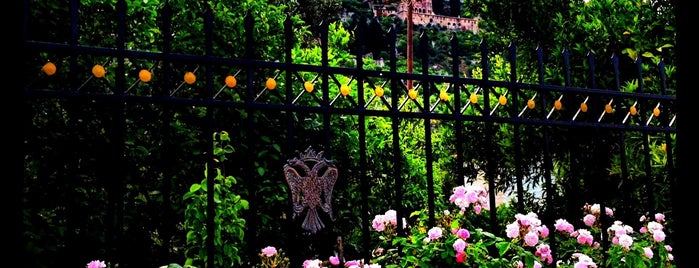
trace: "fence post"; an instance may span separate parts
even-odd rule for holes
[[[367,18],[361,17],[355,30],[356,50],[356,74],[357,96],[358,102],[356,106],[358,114],[358,133],[359,155],[360,179],[360,187],[362,194],[361,206],[362,218],[361,222],[363,252],[363,259],[368,260],[372,257],[370,229],[372,217],[369,214],[369,204],[368,202],[369,196],[366,195],[370,192],[369,178],[367,172],[367,156],[366,133],[366,125],[365,104],[364,89],[363,56],[365,46],[363,42],[365,35],[364,20]]]
[[[426,116],[424,120],[425,136],[425,150],[426,158],[425,162],[426,168],[426,176],[428,196],[429,226],[435,226],[435,204],[433,164],[432,139],[431,133],[432,119],[430,115],[431,111],[430,98],[432,94],[432,87],[429,79],[420,81],[424,88],[423,101],[424,109],[423,111]],[[422,68],[422,74],[429,75],[429,53],[427,32],[424,29],[421,33],[419,38],[421,50]],[[402,192],[402,188],[397,190]]]
[[[522,159],[521,133],[520,132],[521,125],[518,120],[513,121],[514,135],[515,170],[517,193],[517,211],[521,213],[525,213],[524,208],[524,191],[523,182]],[[508,57],[510,64],[510,80],[513,84],[517,82],[517,46],[515,42],[512,42],[509,47],[509,53]],[[513,115],[517,116],[516,107],[519,107],[519,99],[520,89],[507,88],[512,100],[512,105],[510,105],[510,111],[515,113]]]
[[[457,173],[457,177],[460,182],[461,183],[465,184],[464,178],[465,174],[464,170],[463,147],[463,119],[461,109],[461,89],[462,85],[459,81],[460,74],[461,60],[459,52],[459,40],[457,35],[454,32],[451,37],[452,70],[452,75],[455,81],[453,85],[454,91],[454,107],[455,121],[456,153]]]

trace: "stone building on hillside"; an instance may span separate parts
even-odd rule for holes
[[[392,4],[388,1],[384,0],[370,0],[370,6],[375,16],[381,17],[390,16],[396,16],[404,21],[407,19],[408,1],[413,1],[413,23],[416,25],[438,25],[451,30],[455,30],[470,31],[477,35],[478,32],[478,20],[476,19],[448,16],[435,14],[432,9],[432,0],[423,0],[419,1],[415,0],[405,0],[401,1],[397,4]]]

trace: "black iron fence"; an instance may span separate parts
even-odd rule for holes
[[[553,224],[557,210],[574,208],[556,204],[565,187],[557,184],[556,177],[568,177],[553,165],[567,162],[571,173],[579,172],[585,185],[597,194],[591,201],[604,205],[612,199],[619,208],[633,208],[638,202],[651,209],[672,209],[664,184],[674,181],[673,145],[677,107],[673,89],[667,87],[665,63],[661,61],[653,71],[657,84],[647,90],[642,82],[630,89],[620,78],[619,57],[612,56],[605,74],[597,74],[594,53],[581,61],[589,86],[572,85],[571,73],[583,69],[570,67],[571,56],[565,50],[555,62],[561,61],[559,80],[546,78],[545,48],[523,53],[513,44],[503,51],[508,79],[495,79],[491,72],[498,67],[490,61],[500,53],[489,50],[487,42],[480,42],[466,59],[457,38],[450,39],[451,74],[436,73],[426,48],[418,56],[418,73],[399,72],[396,29],[387,30],[386,66],[368,68],[363,43],[374,41],[361,26],[353,30],[353,67],[329,65],[328,24],[319,35],[321,54],[320,64],[293,63],[294,28],[289,17],[284,24],[284,44],[268,44],[282,49],[283,61],[258,60],[253,52],[259,44],[254,41],[255,14],[244,17],[244,46],[244,57],[219,56],[213,53],[217,41],[212,10],[203,11],[203,54],[174,53],[170,51],[172,14],[167,6],[161,11],[161,51],[132,50],[126,36],[126,2],[118,0],[113,47],[80,44],[78,2],[71,1],[67,40],[34,39],[26,22],[23,42],[26,62],[23,77],[25,167],[22,232],[25,236],[27,252],[38,265],[81,264],[88,253],[118,262],[120,267],[151,267],[181,260],[184,232],[179,228],[185,216],[181,197],[191,184],[200,183],[204,162],[210,178],[216,177],[212,133],[228,131],[235,141],[236,155],[225,171],[239,178],[251,207],[246,213],[245,252],[253,260],[274,235],[251,231],[277,225],[280,230],[298,234],[284,237],[292,256],[300,231],[293,225],[290,199],[272,200],[265,194],[286,188],[281,165],[310,146],[338,164],[339,180],[354,177],[337,185],[358,190],[361,195],[351,196],[336,189],[334,211],[357,209],[362,217],[345,221],[363,233],[355,237],[361,258],[371,257],[371,215],[388,208],[373,206],[373,202],[391,205],[401,218],[409,214],[405,190],[410,180],[401,144],[412,137],[403,137],[407,121],[425,131],[419,149],[424,158],[423,177],[430,223],[434,223],[440,189],[435,189],[435,167],[437,151],[449,150],[458,165],[452,167],[456,186],[475,169],[485,172],[491,205],[496,203],[496,191],[509,189],[516,199],[516,210],[525,213],[527,186],[535,180],[542,194],[545,224]],[[367,147],[376,117],[387,121],[386,159],[372,154]],[[536,83],[519,81],[517,55],[533,54]],[[208,205],[205,229],[208,236],[205,249],[211,257],[218,254],[214,242],[215,209]],[[380,177],[396,191],[380,197],[370,195]],[[482,75],[478,77],[463,74],[463,61],[474,60]],[[448,150],[443,139],[432,140],[436,128],[451,128]],[[279,208],[284,216],[272,219],[259,217],[257,212]],[[392,163],[381,177],[373,168],[379,160]],[[497,232],[497,207],[490,210],[489,228]],[[666,156],[659,167],[653,156],[661,144]],[[636,63],[635,81],[645,81],[640,58]],[[427,30],[418,36],[422,48],[430,47]],[[626,188],[631,177],[642,182],[643,188]],[[510,134],[507,145],[499,142],[504,127]],[[512,179],[495,179],[496,174],[513,174]],[[628,155],[628,146],[640,146],[636,154]],[[616,158],[618,173],[608,170]],[[607,80],[604,87],[597,86],[599,76]],[[216,192],[214,183],[208,183],[208,193]],[[209,204],[215,203],[213,194],[206,196]],[[614,190],[601,190],[615,183]],[[478,161],[478,168],[466,165]],[[335,218],[351,215],[345,211]],[[148,163],[132,163],[135,158]],[[195,122],[185,128],[182,122]],[[628,145],[630,136],[638,138]]]

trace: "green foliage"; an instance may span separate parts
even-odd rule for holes
[[[392,217],[378,216],[374,219],[373,226],[377,232],[371,236],[379,241],[374,251],[375,256],[370,262],[380,264],[384,267],[475,267],[508,267],[518,260],[522,260],[530,268],[536,259],[532,252],[522,247],[521,242],[514,240],[505,240],[497,235],[482,229],[487,216],[481,215],[482,211],[474,208],[486,197],[482,193],[477,195],[480,201],[473,202],[461,209],[454,209],[447,205],[439,206],[446,208],[443,213],[437,215],[436,224],[432,226],[428,225],[428,213],[427,208],[410,213],[409,220],[404,221],[406,225],[407,235],[403,236],[397,235],[396,224],[391,222]],[[462,199],[463,195],[457,195],[455,188],[454,193],[449,199],[453,202],[455,196]],[[463,247],[460,254],[456,247],[460,242]],[[378,228],[380,221],[384,221],[385,229]],[[476,189],[483,192],[482,188],[475,187],[469,189]],[[388,211],[385,215],[391,215]]]
[[[32,124],[26,142],[33,151],[27,154],[25,195],[30,197],[24,217],[28,250],[39,260],[58,255],[77,241],[90,241],[92,254],[100,255],[117,250],[108,244],[110,235],[121,233],[103,228],[110,225],[114,209],[98,209],[111,202],[109,181],[124,181],[124,207],[128,208],[125,227],[129,244],[144,245],[134,250],[148,256],[175,255],[184,247],[190,263],[205,262],[206,182],[215,181],[217,207],[228,206],[236,210],[217,211],[217,263],[239,263],[244,247],[243,239],[245,196],[253,198],[260,227],[247,237],[274,237],[284,229],[287,188],[279,171],[287,139],[300,144],[323,143],[312,138],[324,134],[324,114],[297,114],[290,116],[296,135],[285,133],[286,116],[238,109],[213,109],[218,123],[239,130],[231,134],[240,140],[240,152],[221,144],[215,147],[220,167],[206,167],[205,179],[193,185],[187,179],[200,172],[201,147],[208,148],[208,136],[203,129],[206,107],[178,107],[131,103],[125,109],[113,110],[100,101],[87,106],[61,100],[38,100],[32,103]],[[511,64],[498,54],[514,41],[519,42],[517,73],[519,82],[536,82],[539,74],[533,64],[533,45],[541,45],[547,52],[544,81],[548,84],[564,84],[561,49],[569,49],[575,66],[585,66],[584,56],[591,51],[598,55],[598,73],[609,73],[608,54],[622,55],[622,92],[635,92],[641,87],[647,92],[661,92],[660,74],[654,68],[662,58],[666,64],[669,94],[674,93],[674,18],[668,2],[626,1],[536,1],[527,3],[489,0],[467,0],[462,11],[481,17],[479,35],[418,26],[429,37],[430,47],[416,48],[416,55],[424,51],[430,58],[430,74],[451,75],[451,37],[458,37],[462,77],[483,78],[478,44],[484,39],[491,45],[490,80],[510,80]],[[455,124],[446,120],[430,120],[434,164],[426,162],[425,120],[365,117],[368,170],[359,170],[358,115],[331,116],[331,148],[342,173],[334,198],[337,220],[334,232],[347,234],[346,241],[358,248],[361,240],[361,183],[368,180],[370,212],[393,206],[399,192],[407,211],[423,209],[428,196],[426,166],[432,164],[437,207],[442,207],[447,189],[477,177],[489,161],[497,161],[487,177],[498,178],[496,189],[504,191],[514,188],[515,139],[512,125],[494,126],[494,136],[484,138],[486,123],[468,122],[463,126],[464,148],[456,148]],[[283,21],[290,19],[294,28],[292,53],[293,63],[320,65],[322,55],[316,30],[319,20],[333,21],[334,14],[317,13],[335,8],[337,1],[308,1],[323,4],[307,8],[292,1],[198,1],[167,1],[173,11],[170,52],[199,55],[205,54],[203,12],[209,6],[213,12],[215,32],[213,55],[240,59],[247,53],[243,18],[249,14],[255,18],[252,46],[255,59],[281,61],[284,57]],[[661,136],[626,135],[626,148],[613,147],[608,177],[617,178],[628,172],[615,189],[637,189],[628,195],[634,200],[646,198],[650,188],[658,206],[669,197],[667,161]],[[127,2],[126,48],[142,51],[165,51],[162,11],[166,1],[131,1]],[[114,48],[117,44],[116,1],[85,0],[80,2],[78,45]],[[30,1],[32,9],[29,31],[33,40],[72,43],[69,6],[49,1]],[[132,58],[126,60],[127,83],[134,81],[140,68],[153,68],[155,78],[151,85],[136,84],[131,92],[137,95],[167,95],[183,71],[198,68],[194,63],[157,61]],[[564,195],[566,187],[575,191],[583,188],[587,170],[572,170],[569,160],[581,157],[566,151],[580,134],[553,129],[554,176],[559,185],[551,195]],[[85,91],[111,94],[116,76],[114,60],[106,56],[80,55],[75,59],[77,81],[88,81]],[[357,59],[351,51],[357,43],[349,25],[337,22],[329,24],[329,66],[353,68]],[[48,59],[57,63],[60,71],[51,80],[41,79],[31,86],[63,89],[74,83],[63,70],[70,65],[67,55],[54,51],[33,54],[24,67],[31,75]],[[523,128],[525,180],[542,185],[541,129]],[[368,40],[379,56],[388,61],[383,31],[395,22],[397,31],[398,71],[405,71],[405,23],[387,18]],[[125,168],[114,180],[111,153],[119,154],[111,145],[115,140],[113,122],[125,121]],[[304,81],[315,81],[317,90],[325,86],[315,72],[299,72],[302,78],[287,82],[282,70],[256,69],[255,78],[278,75],[279,89],[289,84],[295,89],[302,88]],[[358,100],[357,78],[337,74],[329,80],[330,97],[337,96],[341,83],[351,86],[350,95],[335,104],[350,107],[348,99]],[[235,101],[245,101],[247,73],[242,72],[236,89],[224,89],[224,95]],[[495,234],[480,231],[473,234],[511,254],[514,247],[508,242],[495,240]],[[586,69],[573,67],[572,85],[587,85],[590,79]],[[98,62],[107,66],[106,80],[91,79],[89,68]],[[256,188],[247,191],[232,174],[249,172]],[[507,88],[491,88],[490,107],[496,106],[499,95],[511,96]],[[373,87],[386,81],[373,78],[364,81],[364,96],[373,96]],[[223,66],[214,70],[216,80],[239,70],[237,66]],[[180,223],[178,215],[185,215],[189,233],[184,237],[173,230]],[[397,162],[393,162],[393,127],[400,129]],[[572,197],[549,204],[564,211],[577,201]],[[643,62],[644,77],[640,82],[633,63],[638,56]],[[364,69],[380,70],[388,68],[366,57]],[[513,217],[513,207],[498,208],[498,219]],[[614,89],[611,75],[601,77],[600,88]],[[465,111],[467,116],[479,116],[485,113],[474,105]],[[391,104],[391,92],[404,90],[386,85],[385,100]],[[621,150],[630,158],[628,170],[622,170]],[[483,105],[482,87],[466,86],[467,92],[480,92],[479,101]],[[406,259],[406,263],[426,263],[430,256]],[[367,109],[388,109],[377,98]],[[475,246],[469,254],[484,257],[488,252]],[[495,111],[500,115],[515,115],[506,105]],[[297,105],[316,105],[315,99],[303,97]],[[528,208],[539,208],[529,195],[525,195]],[[360,10],[358,1],[343,1],[344,5]],[[430,85],[435,92],[447,89],[447,84]],[[641,150],[647,142],[651,154],[647,160]],[[224,163],[246,163],[224,171]],[[258,128],[249,132],[244,120],[249,120]],[[188,190],[184,205],[176,194]],[[403,110],[416,111],[417,107],[410,101]],[[643,204],[635,204],[629,211],[644,210]],[[445,105],[439,105],[436,112],[449,113]],[[446,253],[430,247],[429,252],[442,256]],[[167,66],[174,76],[161,77]],[[187,92],[200,98],[199,87]],[[465,166],[465,179],[455,171]],[[402,189],[396,189],[398,178],[404,181]],[[582,146],[579,151],[586,152],[594,145]],[[278,95],[271,95],[270,101],[281,101]],[[114,116],[125,111],[126,120]],[[432,103],[439,98],[434,94],[428,96]],[[461,153],[462,164],[457,162],[455,154]],[[402,165],[395,175],[395,164]],[[423,72],[419,63],[415,72]],[[538,117],[544,108],[537,107]],[[55,244],[46,241],[68,241]]]
[[[672,252],[672,248],[666,237],[666,231],[665,226],[668,222],[663,213],[657,213],[652,215],[642,214],[639,225],[625,223],[619,220],[609,221],[613,223],[606,226],[600,225],[599,212],[592,212],[588,209],[582,209],[587,216],[596,220],[584,228],[577,229],[572,233],[560,230],[555,230],[556,240],[560,241],[559,254],[561,261],[560,267],[574,267],[574,264],[588,257],[600,264],[604,263],[605,267],[623,268],[630,267],[675,267]],[[584,233],[595,241],[591,243],[582,243],[580,239]],[[608,236],[608,241],[598,241],[602,236],[602,232],[606,232]],[[604,248],[598,243],[608,243],[608,248]],[[560,223],[559,219],[556,224]]]
[[[187,231],[187,244],[185,253],[187,257],[186,265],[204,266],[209,258],[215,258],[214,262],[217,267],[221,267],[242,264],[241,255],[245,249],[244,236],[247,229],[245,225],[246,221],[242,216],[243,211],[249,209],[248,201],[244,199],[239,195],[231,191],[232,186],[237,183],[237,179],[231,176],[227,176],[222,173],[222,167],[215,167],[215,176],[213,180],[208,180],[212,173],[209,169],[208,162],[205,169],[205,178],[200,183],[192,185],[188,193],[184,194],[183,200],[187,202],[184,227]],[[213,138],[214,162],[224,162],[227,155],[233,153],[234,149],[230,143],[230,139],[226,131],[214,133]],[[207,256],[206,239],[209,239],[207,233],[208,226],[207,221],[208,214],[206,209],[208,205],[215,205],[214,226],[214,245],[216,256]],[[208,193],[208,183],[214,183],[214,193]],[[207,199],[209,194],[213,194],[214,204],[209,204]]]
[[[315,35],[319,35],[321,27],[321,24],[328,24],[337,22],[340,18],[342,9],[340,0],[298,0],[294,1],[291,1],[292,4],[291,13],[295,14],[299,14],[299,18],[312,29],[312,31]],[[282,3],[286,3],[286,1],[279,1]]]
[[[507,229],[502,235],[485,231],[479,227],[480,223],[472,220],[479,215],[470,209],[466,211],[452,210],[439,215],[436,225],[432,227],[428,225],[426,211],[416,211],[410,214],[410,218],[416,220],[406,225],[408,233],[404,236],[397,236],[394,214],[388,212],[384,215],[377,215],[372,224],[375,231],[372,236],[378,242],[371,262],[387,267],[573,267],[675,267],[672,254],[672,248],[667,242],[664,226],[667,222],[663,214],[642,215],[640,227],[633,227],[616,220],[607,228],[603,228],[601,222],[599,204],[584,206],[583,213],[586,227],[576,228],[560,217],[550,230],[534,213],[510,215],[509,219],[499,218],[504,224],[498,228]],[[551,236],[556,236],[556,252],[549,245]],[[613,217],[613,210],[606,208],[606,217]],[[608,241],[601,241],[603,232],[608,232]],[[557,256],[559,262],[553,263],[553,255]],[[603,247],[600,243],[608,243],[608,247]]]
[[[159,268],[197,268],[197,267],[190,265],[185,265],[183,266],[179,264],[175,263],[171,263],[166,266],[162,266]]]
[[[328,65],[335,67],[347,67],[354,63],[354,59],[349,50],[350,40],[351,36],[350,32],[346,29],[342,23],[335,22],[328,25]],[[295,47],[292,50],[292,59],[293,63],[320,65],[322,61],[322,54],[321,47],[316,43],[312,43],[308,44],[304,43],[297,43]],[[311,80],[310,78],[306,80]]]

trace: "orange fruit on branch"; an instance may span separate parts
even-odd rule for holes
[[[498,100],[498,101],[501,106],[505,106],[507,103],[507,98],[503,95],[501,95]]]
[[[277,84],[274,78],[268,78],[265,84],[267,89],[269,90],[273,90],[275,89]]]
[[[225,78],[225,83],[227,87],[232,88],[236,86],[237,84],[237,80],[234,76],[230,75]]]
[[[143,82],[147,82],[151,81],[152,77],[152,76],[151,72],[145,69],[142,69],[139,73],[139,79]]]
[[[92,73],[95,77],[99,78],[103,78],[106,72],[104,67],[101,65],[98,64],[94,65],[92,69]]]
[[[192,72],[189,71],[184,74],[184,81],[188,84],[190,85],[196,82],[196,77],[193,72]]]
[[[469,98],[469,99],[472,104],[476,104],[478,101],[478,95],[476,93],[472,93]]]
[[[412,88],[408,91],[408,97],[413,100],[415,100],[417,97],[417,90],[416,90]]]
[[[348,85],[344,84],[342,84],[340,88],[340,92],[343,96],[347,96],[350,92],[350,87]]]
[[[384,89],[380,86],[376,86],[376,87],[374,91],[375,95],[380,98],[381,97],[384,95]]]
[[[612,105],[608,104],[606,104],[605,107],[605,112],[609,114],[613,112],[613,108]]]
[[[56,65],[55,64],[51,62],[48,62],[41,67],[43,68],[41,68],[44,73],[50,76],[55,74],[57,69]]]
[[[313,92],[314,88],[314,84],[312,82],[308,81],[307,81],[305,82],[304,83],[304,89],[309,93]]]
[[[448,102],[450,100],[450,96],[449,95],[446,91],[442,91],[439,96],[442,101]]]
[[[554,108],[557,110],[561,110],[562,108],[562,102],[560,100],[556,100],[554,103]]]

